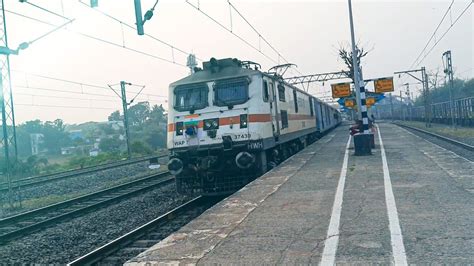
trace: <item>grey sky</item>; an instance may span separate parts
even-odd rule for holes
[[[168,84],[189,74],[187,68],[87,38],[65,30],[61,30],[33,44],[19,55],[11,57],[12,75],[17,122],[34,119],[48,120],[61,118],[70,123],[105,120],[110,112],[120,108],[120,100],[110,90],[55,81],[24,74],[18,70],[36,74],[103,86],[125,80],[133,83],[146,85],[145,94],[139,99],[168,106],[165,102],[167,93]],[[342,62],[337,58],[337,49],[340,44],[348,44],[350,39],[348,20],[347,1],[251,1],[233,0],[232,2],[240,11],[287,60],[298,65],[298,70],[305,74],[335,71],[343,68]],[[353,0],[353,5],[356,34],[362,45],[371,50],[363,64],[365,78],[389,76],[395,71],[408,69],[423,48],[452,1],[363,1]],[[232,57],[261,63],[265,70],[275,64],[267,59],[194,9],[183,0],[161,0],[151,21],[145,23],[145,32],[186,51],[193,52],[201,59]],[[164,58],[172,61],[172,49],[146,36],[137,36],[135,32],[124,27],[122,36],[121,24],[106,17],[74,0],[30,0],[35,4],[77,20],[66,29],[91,35]],[[441,54],[446,50],[452,50],[454,68],[460,78],[474,78],[473,26],[474,22],[472,5],[420,65],[432,70],[442,66]],[[24,41],[29,41],[52,28],[7,12],[7,21],[10,48]],[[133,0],[99,0],[99,9],[130,24],[134,24]],[[62,20],[50,14],[16,0],[5,0],[5,9],[60,25]],[[227,26],[230,26],[229,7],[226,0],[200,0],[200,8]],[[242,36],[254,45],[259,46],[258,36],[233,12],[232,21],[234,32]],[[471,1],[456,0],[450,13],[438,31],[436,40],[449,28],[450,24]],[[309,91],[320,96],[329,95],[329,85],[315,84]],[[260,47],[264,53],[278,61],[278,56],[262,42]],[[185,64],[187,57],[175,49],[174,54],[176,63]],[[141,0],[144,12],[154,4],[154,0]],[[397,85],[414,80],[396,77]],[[75,94],[58,92],[54,90],[75,91]],[[85,107],[81,108],[62,108],[53,106]],[[110,96],[106,97],[89,94],[104,94]],[[32,105],[47,105],[51,107],[28,106]]]

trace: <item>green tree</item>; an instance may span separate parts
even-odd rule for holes
[[[140,102],[130,107],[128,110],[129,125],[132,126],[136,127],[140,127],[148,120],[150,113],[150,106],[148,102]]]
[[[167,124],[167,118],[165,114],[165,111],[162,105],[154,105],[151,110],[150,113],[149,119],[149,123],[159,125],[163,123]]]
[[[141,141],[133,141],[130,146],[132,153],[134,153],[144,155],[148,155],[152,154],[152,150],[151,149],[148,145]]]
[[[99,149],[104,152],[115,152],[120,151],[121,145],[124,143],[118,137],[114,136],[115,137],[105,138],[101,139],[100,143],[99,144]]]
[[[42,133],[44,136],[44,145],[50,154],[60,154],[60,148],[72,145],[72,141],[65,130],[65,125],[62,119],[57,119],[53,121],[49,121],[45,122],[43,128]]]
[[[122,116],[121,116],[119,111],[117,111],[119,110],[115,111],[108,116],[108,121],[121,121],[123,119]]]

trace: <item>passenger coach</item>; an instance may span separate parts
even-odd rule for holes
[[[213,58],[208,62],[204,62],[202,69],[196,68],[195,73],[171,84],[169,89],[168,130],[167,146],[170,152],[169,171],[175,175],[178,192],[185,194],[201,194],[210,195],[232,193],[256,177],[262,174],[315,140],[326,131],[338,125],[340,121],[340,116],[337,110],[299,89],[284,82],[281,76],[260,71],[259,65],[252,62],[229,59],[217,60]]]

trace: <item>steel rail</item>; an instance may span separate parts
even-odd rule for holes
[[[392,123],[400,127],[405,128],[406,128],[420,132],[434,137],[445,141],[455,145],[463,148],[470,151],[474,151],[474,146],[456,140],[434,133],[418,128],[401,124],[397,123]]]
[[[72,218],[111,204],[115,202],[163,185],[168,184],[174,181],[174,177],[167,172],[157,174],[153,174],[140,179],[125,183],[111,188],[105,189],[82,196],[23,213],[2,219],[0,219],[0,244],[8,241],[28,234],[37,230],[66,219]]]
[[[155,219],[141,226],[118,238],[92,251],[85,255],[78,258],[73,261],[68,263],[69,266],[84,265],[89,265],[100,264],[100,262],[116,254],[121,250],[124,250],[135,242],[157,230],[171,221],[180,217],[190,211],[192,211],[201,206],[205,206],[206,202],[209,206],[208,207],[212,206],[215,202],[211,204],[207,197],[199,196],[179,206]],[[161,240],[158,239],[153,240],[157,243]],[[112,263],[103,263],[107,265]],[[144,250],[148,248],[143,248]]]
[[[61,172],[29,177],[12,181],[12,188],[14,189],[33,186],[42,184],[58,180],[63,179],[74,177],[80,175],[106,170],[114,168],[133,164],[149,160],[155,158],[163,158],[168,155],[156,155],[154,156],[150,156],[138,158],[134,159],[108,163],[91,166],[79,169],[73,169]],[[0,184],[0,192],[6,191],[9,189],[7,181]]]

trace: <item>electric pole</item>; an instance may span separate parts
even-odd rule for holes
[[[431,127],[431,111],[430,98],[428,82],[428,75],[426,74],[426,70],[424,66],[419,69],[402,71],[394,72],[394,74],[407,74],[413,78],[421,82],[423,86],[423,94],[425,118],[425,126],[427,127]],[[413,75],[412,72],[421,72],[421,79]]]
[[[402,92],[400,89],[400,112],[401,120],[405,121],[405,118],[403,108],[404,104],[403,103]]]
[[[115,86],[113,85],[108,85],[109,88],[120,98],[122,102],[123,114],[123,123],[125,131],[125,135],[127,150],[127,158],[130,159],[132,158],[130,143],[129,125],[128,120],[128,107],[129,103],[127,102],[126,91],[126,85],[132,86],[131,85],[133,84],[124,81],[120,81],[120,86],[121,92],[119,95],[112,86]],[[135,99],[141,92],[145,86],[143,86],[139,93],[130,101],[130,103],[134,101]]]
[[[448,77],[450,85],[449,89],[450,105],[451,124],[454,129],[455,125],[455,109],[453,95],[453,71],[452,66],[451,51],[449,50],[443,53],[443,58],[444,72],[447,77]]]
[[[0,55],[0,103],[2,110],[2,116],[1,120],[2,126],[0,144],[3,148],[3,158],[5,166],[3,174],[5,176],[8,183],[9,190],[8,195],[10,206],[12,206],[13,202],[11,187],[11,182],[13,166],[17,159],[17,146],[13,98],[11,86],[9,53],[10,54],[12,50],[8,46],[7,31],[4,4],[4,0],[1,0],[2,7],[1,8],[1,17],[0,21],[3,25],[0,26],[0,45],[3,49]]]
[[[126,91],[125,86],[128,85],[132,85],[129,83],[124,82],[126,81],[121,81],[120,83],[121,91],[121,95],[123,110],[125,134],[126,134],[126,139],[127,151],[128,159],[131,159],[130,136],[129,133],[128,114],[128,105],[126,97]]]
[[[352,57],[353,68],[354,76],[353,78],[355,87],[356,95],[359,117],[362,121],[362,130],[363,134],[358,134],[354,135],[354,141],[355,155],[370,155],[371,151],[372,143],[374,135],[370,134],[369,127],[366,100],[365,83],[363,79],[361,71],[357,57],[358,51],[356,48],[353,18],[352,9],[352,5],[351,0],[348,0],[349,15],[350,29],[351,35]]]

